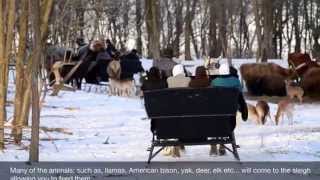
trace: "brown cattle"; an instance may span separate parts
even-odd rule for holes
[[[306,95],[311,96],[320,96],[320,68],[311,68],[303,75],[301,83],[301,87],[302,87]]]
[[[293,72],[290,70],[282,67],[276,64],[272,63],[251,63],[249,64],[244,64],[240,67],[240,71],[242,78],[246,83],[245,83],[248,90],[250,94],[259,96],[263,95],[274,96],[285,96],[286,92],[284,80],[292,78]]]

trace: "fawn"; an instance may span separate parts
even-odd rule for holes
[[[266,101],[262,101],[262,100],[257,102],[256,106],[250,105],[252,104],[247,104],[248,110],[248,118],[254,121],[258,124],[264,125],[266,123],[267,117],[268,115],[270,118],[270,109],[268,103]]]
[[[292,99],[296,97],[299,99],[300,103],[302,103],[303,99],[304,91],[301,87],[297,86],[293,86],[291,85],[291,81],[289,81],[285,80],[285,83],[287,95],[290,99]]]
[[[284,120],[284,116],[286,116],[288,120],[290,125],[294,124],[293,123],[293,116],[294,104],[288,99],[283,100],[279,101],[278,106],[277,112],[275,116],[275,121],[276,125],[278,125],[281,117],[282,121]]]

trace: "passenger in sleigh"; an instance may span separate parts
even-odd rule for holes
[[[235,88],[237,89],[241,92],[238,100],[239,110],[241,112],[242,118],[245,122],[247,120],[248,116],[248,112],[247,105],[243,96],[242,91],[242,87],[239,79],[238,78],[237,71],[233,66],[229,67],[229,65],[227,64],[222,64],[219,68],[219,74],[215,79],[211,81],[211,87],[220,87]],[[211,145],[210,155],[225,155],[226,153],[224,146],[220,145]],[[236,120],[234,120],[234,126],[235,128],[235,124]]]

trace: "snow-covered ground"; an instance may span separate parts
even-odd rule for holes
[[[76,92],[62,92],[56,97],[48,96],[41,114],[41,126],[53,128],[65,128],[71,135],[55,132],[41,133],[40,156],[40,161],[146,161],[148,154],[147,149],[150,145],[151,140],[150,121],[145,119],[146,115],[144,108],[143,101],[137,98],[133,98],[111,97],[106,94],[97,94],[92,92],[78,91]],[[235,132],[237,141],[241,148],[239,150],[240,156],[243,161],[320,161],[320,103],[314,103],[312,104],[297,104],[294,113],[294,125],[289,126],[287,122],[279,126],[274,126],[274,121],[269,119],[265,126],[257,126],[249,120],[248,122],[239,122]],[[159,155],[154,159],[160,161],[235,161],[230,152],[225,156],[209,156],[209,146],[198,146],[186,147],[186,151],[180,159]],[[6,150],[0,153],[0,161],[24,161],[28,160],[28,151],[19,146],[8,145]],[[272,119],[276,111],[276,105],[270,102]],[[143,60],[144,67],[150,67],[153,62],[149,60]],[[24,138],[28,139],[30,130],[26,129]],[[236,67],[244,61],[236,60],[234,62]],[[29,145],[29,140],[23,140],[24,145]],[[201,64],[201,61],[196,61],[195,64]],[[10,113],[13,107],[8,107]],[[278,63],[285,62],[277,60]],[[254,101],[247,101],[254,104]]]

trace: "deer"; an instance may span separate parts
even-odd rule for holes
[[[278,102],[278,106],[277,111],[275,117],[275,124],[278,125],[279,125],[280,119],[280,117],[282,121],[284,121],[284,117],[286,116],[289,122],[289,125],[293,125],[293,117],[294,105],[290,99],[285,99]]]
[[[291,85],[291,81],[285,80],[285,84],[287,95],[290,99],[294,99],[296,96],[299,100],[301,104],[303,101],[304,90],[300,87],[298,86],[293,86]]]
[[[114,59],[114,60],[110,62],[108,67],[107,68],[107,72],[109,76],[109,95],[111,96],[113,95],[130,97],[133,96],[135,88],[134,80],[130,79],[120,79],[121,73],[121,69],[120,60],[118,59]]]
[[[270,108],[267,102],[261,100],[257,102],[255,106],[252,105],[248,103],[247,105],[248,109],[248,119],[249,119],[253,120],[256,124],[263,125],[265,124],[268,116],[270,117]]]

